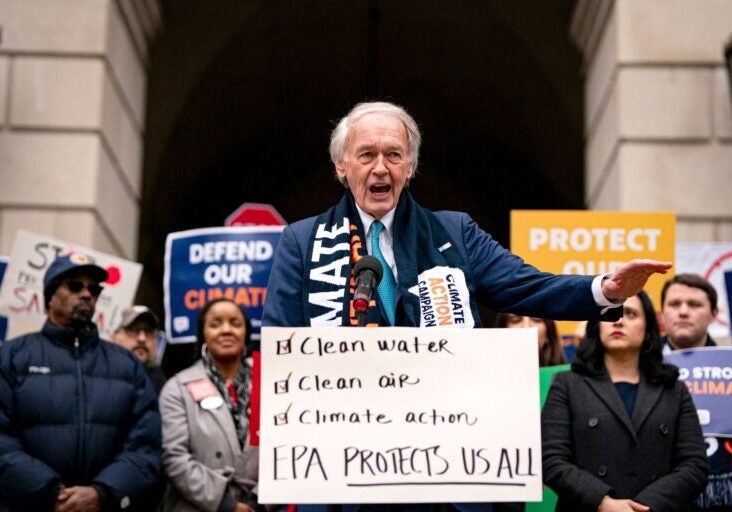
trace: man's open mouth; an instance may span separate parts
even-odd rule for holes
[[[377,194],[381,194],[388,193],[391,189],[391,185],[387,184],[380,184],[376,185],[371,185],[368,190],[372,193]]]

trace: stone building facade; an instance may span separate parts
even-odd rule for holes
[[[730,87],[723,60],[724,45],[732,33],[732,3],[728,0],[665,0],[661,1],[609,0],[583,0],[577,3],[571,27],[572,36],[583,51],[586,72],[585,91],[585,200],[589,209],[674,211],[677,215],[677,241],[732,241],[732,117],[730,113]]]
[[[154,0],[95,1],[75,0],[0,0],[0,211],[0,254],[8,254],[17,230],[21,228],[67,240],[131,259],[136,258],[140,201],[148,47],[160,25],[158,5]]]
[[[23,228],[89,246],[130,259],[137,259],[140,227],[146,99],[150,49],[166,23],[158,0],[0,0],[0,235],[0,254],[8,254],[17,228]],[[732,30],[732,0],[577,0],[566,32],[582,51],[585,94],[585,204],[589,209],[675,211],[678,216],[678,241],[732,241],[732,120],[729,84],[723,61],[723,48]]]

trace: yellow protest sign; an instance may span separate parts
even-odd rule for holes
[[[675,261],[675,214],[670,212],[625,212],[569,210],[513,210],[511,214],[511,250],[529,263],[543,270],[555,273],[576,274],[600,274],[612,272],[622,263],[637,258],[650,258],[663,261]],[[645,289],[653,299],[656,310],[660,309],[660,290],[669,275],[652,275]],[[565,326],[559,329],[564,333],[573,332]]]

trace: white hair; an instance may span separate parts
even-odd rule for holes
[[[416,122],[401,106],[386,102],[367,102],[357,104],[347,115],[340,120],[332,132],[330,143],[330,154],[332,162],[336,164],[344,159],[350,126],[362,117],[368,114],[380,114],[394,117],[402,122],[407,132],[408,142],[408,148],[411,168],[409,174],[410,179],[416,172],[418,163],[421,140],[421,135]],[[345,185],[344,180],[339,177],[336,170],[336,177]]]

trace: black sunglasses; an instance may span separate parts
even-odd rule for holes
[[[70,279],[65,282],[67,288],[73,293],[79,293],[85,288],[89,291],[92,296],[97,297],[100,295],[103,290],[103,286],[96,283],[92,283],[86,286],[81,280]]]

